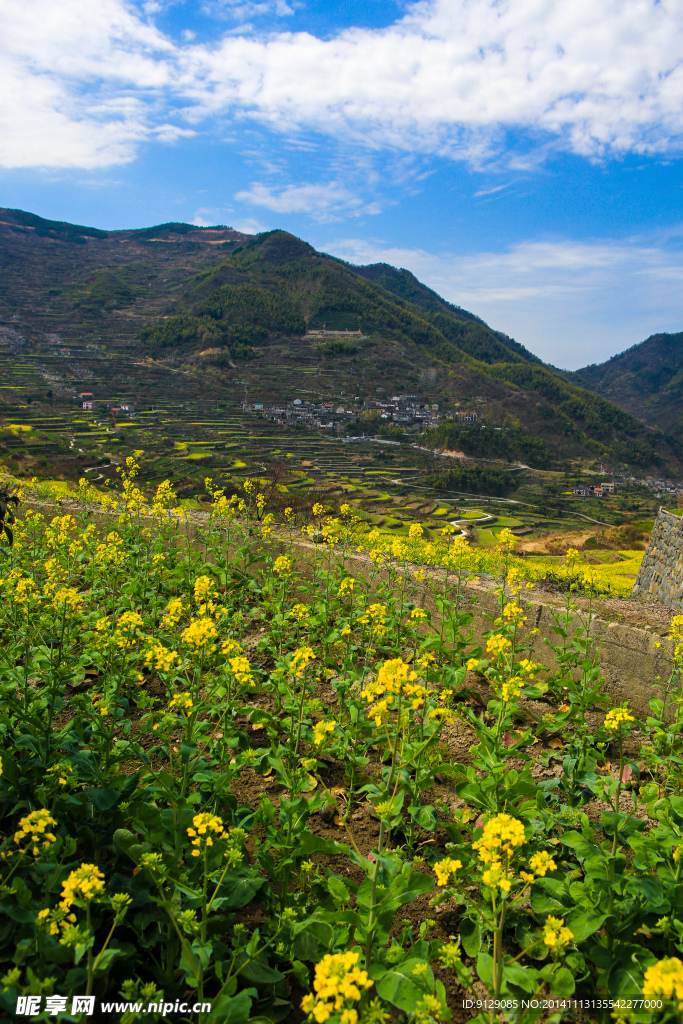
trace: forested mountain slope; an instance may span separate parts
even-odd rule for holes
[[[683,440],[683,333],[657,334],[602,363],[590,365],[574,372],[576,382],[613,402],[633,415]]]
[[[0,340],[42,369],[60,352],[78,353],[78,372],[94,374],[93,381],[122,370],[133,381],[137,367],[163,363],[200,383],[203,374],[237,403],[246,392],[264,401],[287,401],[298,395],[344,399],[410,391],[446,408],[478,412],[477,432],[450,426],[443,443],[482,458],[519,459],[547,467],[572,460],[602,461],[671,473],[682,470],[681,448],[666,435],[579,385],[578,378],[559,373],[471,313],[445,301],[409,273],[382,264],[359,268],[319,252],[305,242],[281,230],[248,237],[229,228],[168,224],[137,231],[108,232],[50,221],[20,211],[0,210]],[[361,332],[331,340],[315,329]]]

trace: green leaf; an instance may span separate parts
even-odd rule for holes
[[[548,878],[540,878],[532,885],[530,900],[532,909],[534,913],[542,915],[559,913],[562,917],[565,911],[565,907],[562,901],[565,896],[562,882]]]
[[[221,885],[219,897],[214,902],[214,908],[220,904],[223,908],[238,909],[247,905],[264,885],[266,881],[246,871],[240,874],[234,873],[228,874]]]
[[[480,979],[486,988],[490,991],[493,989],[493,970],[494,964],[492,956],[488,953],[480,952],[477,958],[477,972]]]
[[[565,845],[573,849],[579,859],[583,860],[587,857],[597,856],[602,857],[604,856],[601,850],[594,844],[590,842],[580,833],[574,830],[570,830],[561,838],[561,842]]]
[[[523,967],[521,964],[512,962],[504,962],[503,969],[503,980],[505,985],[520,989],[526,993],[531,993],[535,992],[538,985],[538,973],[536,969],[531,967]]]
[[[575,982],[572,973],[565,967],[561,967],[553,973],[549,983],[553,995],[562,998],[571,996],[575,990]]]
[[[90,788],[83,791],[84,795],[88,798],[97,810],[102,811],[110,810],[119,800],[121,796],[120,792],[116,790],[107,788]]]
[[[333,948],[335,937],[334,929],[329,922],[318,919],[313,919],[291,928],[294,940],[292,947],[292,957],[304,961],[318,961]]]
[[[434,806],[430,805],[424,805],[418,808],[410,808],[411,815],[417,824],[422,828],[429,831],[435,831],[438,827],[438,820]]]
[[[433,977],[431,969],[427,965],[427,971],[420,975],[413,975],[413,969],[424,967],[424,961],[412,959],[388,970],[381,966],[382,976],[375,982],[379,997],[406,1013],[414,1013],[417,1003],[424,994],[431,991],[433,984]]]
[[[349,890],[341,879],[336,876],[330,876],[327,880],[327,885],[331,895],[336,902],[343,905],[349,903],[351,898]]]
[[[111,948],[105,950],[99,957],[95,957],[97,964],[97,971],[105,971],[113,961],[122,951],[115,948]]]
[[[346,849],[345,845],[339,843],[334,840],[327,840],[307,830],[299,836],[296,854],[307,857],[313,854],[317,854],[338,855],[344,853]]]
[[[574,938],[574,942],[581,943],[600,928],[606,919],[608,915],[597,913],[591,910],[576,909],[569,914],[566,918],[565,923],[572,933]]]
[[[265,956],[261,955],[260,957],[246,965],[240,972],[241,976],[247,981],[257,985],[275,984],[283,980],[285,976],[278,970],[271,967],[267,962]]]
[[[250,988],[242,991],[236,996],[222,995],[212,1002],[211,1015],[211,1024],[247,1024],[250,1018],[252,999],[258,995],[257,990]]]
[[[460,927],[460,935],[463,947],[468,956],[473,957],[477,956],[481,948],[481,927],[478,919],[473,919],[466,917],[462,921]]]

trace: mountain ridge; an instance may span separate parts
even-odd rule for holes
[[[646,423],[683,438],[683,416],[681,404],[683,400],[683,332],[671,333],[659,332],[598,364],[592,364],[573,372],[571,376],[583,386],[611,401]]]
[[[451,425],[452,442],[493,458],[542,459],[548,464],[607,461],[677,474],[683,469],[683,449],[676,441],[578,384],[577,379],[549,367],[518,343],[492,328],[475,314],[447,302],[407,271],[379,263],[360,268],[315,250],[310,244],[280,229],[251,236],[220,225],[207,228],[172,222],[147,228],[109,232],[48,220],[20,211],[0,210],[0,319],[18,351],[42,373],[53,364],[70,367],[71,378],[97,381],[102,394],[136,379],[157,362],[211,382],[237,403],[239,389],[280,403],[296,391],[338,398],[413,391],[449,409],[477,410],[480,425],[490,427],[486,442]],[[360,333],[332,345],[308,331],[309,325],[344,316]],[[505,432],[506,445],[495,439]]]

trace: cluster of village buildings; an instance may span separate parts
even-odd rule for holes
[[[615,493],[615,487],[636,486],[646,486],[656,497],[677,496],[683,493],[683,485],[669,480],[660,479],[649,476],[643,478],[629,475],[625,473],[614,473],[612,481],[604,481],[599,484],[580,484],[574,487],[572,493],[576,496],[588,498],[602,498]]]
[[[378,424],[393,423],[405,426],[435,427],[442,418],[436,403],[421,401],[416,394],[397,394],[390,398],[356,398],[341,402],[327,401],[317,402],[309,401],[305,398],[297,398],[289,402],[277,402],[270,406],[258,400],[246,408],[264,418],[286,426],[299,423],[312,428],[343,431],[349,424],[358,423],[364,413],[369,420],[375,420]]]
[[[282,425],[302,424],[311,428],[342,431],[350,424],[358,423],[364,413],[369,420],[379,423],[403,425],[404,427],[417,426],[422,429],[438,425],[442,418],[438,404],[421,401],[416,395],[400,395],[385,399],[362,399],[358,397],[346,402],[314,402],[299,398],[287,403],[266,404],[259,401],[249,405],[245,403],[244,408]],[[477,422],[477,413],[455,413],[468,422]]]
[[[572,495],[583,497],[591,497],[602,498],[609,494],[615,494],[615,482],[603,482],[599,484],[582,484],[573,488]]]
[[[99,412],[107,412],[114,415],[126,415],[131,417],[135,417],[135,406],[129,403],[113,404],[98,402],[96,404],[93,394],[89,392],[81,392],[78,397],[78,401],[82,403],[82,409],[85,411],[93,411],[96,407]]]

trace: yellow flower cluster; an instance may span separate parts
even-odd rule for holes
[[[273,570],[280,578],[284,579],[291,574],[291,560],[289,557],[282,555],[276,559],[273,565]]]
[[[368,607],[365,613],[359,617],[358,622],[361,625],[370,625],[372,634],[377,637],[381,636],[384,632],[386,616],[386,608],[383,604],[375,603]]]
[[[380,668],[375,681],[369,683],[366,689],[362,691],[362,697],[367,700],[372,700],[387,693],[396,695],[400,694],[406,684],[414,682],[417,678],[417,673],[404,663],[401,658],[387,660]]]
[[[56,837],[50,828],[57,825],[57,821],[52,817],[47,809],[40,809],[31,812],[19,820],[19,828],[14,834],[14,842],[20,846],[19,854],[25,854],[32,853],[34,857],[38,857],[41,852],[49,850],[50,846],[56,842]],[[21,844],[25,839],[26,842],[22,850]]]
[[[66,785],[69,780],[68,776],[72,774],[73,770],[72,766],[67,762],[59,762],[49,767],[46,771],[46,775],[51,776],[56,776],[58,781],[59,785]]]
[[[105,543],[101,543],[97,545],[95,553],[95,563],[100,566],[119,566],[123,564],[125,557],[125,553],[123,545],[123,540],[119,534],[112,531],[107,535]]]
[[[437,884],[442,887],[447,885],[451,877],[456,871],[462,867],[462,862],[458,859],[447,857],[434,864],[434,871],[437,877]]]
[[[335,731],[336,721],[332,720],[333,721],[320,721],[315,724],[313,732],[314,732],[314,744],[317,746],[321,746],[325,740],[326,735]]]
[[[225,656],[242,652],[242,647],[240,643],[232,638],[229,638],[222,644],[221,649],[222,652]]]
[[[203,575],[198,577],[195,581],[193,590],[195,601],[199,603],[204,601],[215,593],[215,582],[210,576]]]
[[[421,540],[423,536],[424,531],[422,526],[418,523],[414,523],[410,526],[408,535],[410,540]]]
[[[373,982],[369,980],[367,973],[358,967],[359,953],[348,951],[343,953],[325,955],[322,961],[316,965],[313,986],[315,994],[310,993],[302,999],[301,1007],[304,1013],[318,1024],[323,1024],[334,1014],[340,1014],[340,1024],[358,1024],[358,1012],[353,1005],[360,1001],[363,991],[372,987]]]
[[[526,578],[521,568],[517,566],[512,566],[508,568],[507,581],[507,585],[514,596],[518,595],[524,587],[529,588],[533,587],[532,583],[526,581]]]
[[[541,668],[542,666],[533,662],[529,659],[525,658],[519,662],[520,667],[530,680],[533,680],[536,674]]]
[[[676,1001],[678,1011],[683,1009],[683,962],[677,957],[666,958],[647,968],[645,972],[642,991],[644,1000],[661,999],[667,1002]]]
[[[530,858],[529,865],[533,874],[528,874],[524,872],[520,872],[521,877],[528,883],[535,881],[535,876],[544,877],[548,871],[553,871],[557,870],[557,866],[551,855],[545,851],[539,851]]]
[[[309,645],[295,650],[291,657],[289,665],[288,674],[296,679],[300,679],[304,676],[309,663],[314,660],[316,656],[314,651]]]
[[[46,528],[45,535],[48,548],[55,550],[64,546],[70,538],[70,534],[76,527],[76,523],[73,517],[68,514],[62,517],[57,516],[53,518],[50,525]]]
[[[157,488],[154,500],[154,505],[165,509],[170,507],[175,504],[176,499],[176,495],[169,480],[165,480],[160,483]]]
[[[523,614],[524,610],[517,602],[513,601],[506,603],[503,610],[503,619],[506,624],[516,625],[520,625],[527,620],[527,617]]]
[[[176,693],[171,699],[169,703],[169,710],[176,707],[180,710],[188,714],[192,709],[194,705],[191,696],[187,693]]]
[[[123,649],[133,643],[140,635],[140,631],[144,624],[143,619],[139,613],[135,611],[126,611],[121,614],[116,623],[116,628],[114,634],[114,642],[119,649]]]
[[[238,655],[229,659],[228,663],[230,670],[239,684],[247,686],[251,688],[255,688],[256,684],[251,671],[251,667],[247,658],[242,655]]]
[[[14,586],[13,597],[16,603],[21,604],[28,604],[36,589],[36,584],[31,578],[17,578]]]
[[[550,916],[546,920],[544,927],[544,940],[545,944],[554,949],[559,950],[568,944],[574,936],[570,929],[565,926],[564,920]]]
[[[411,612],[410,617],[412,621],[421,622],[427,620],[428,616],[427,612],[423,609],[418,607],[419,608],[414,608]]]
[[[178,623],[184,612],[183,600],[182,597],[176,597],[169,602],[163,614],[162,623],[166,628],[170,628]]]
[[[629,713],[628,708],[621,707],[612,709],[608,712],[603,723],[605,728],[614,731],[618,731],[622,724],[635,721],[635,718]]]
[[[177,652],[166,648],[156,640],[145,654],[144,663],[148,668],[152,668],[157,671],[169,672],[179,660],[179,656]]]
[[[294,618],[296,621],[301,622],[309,618],[310,614],[310,609],[306,604],[300,603],[296,603],[289,611],[289,617]]]
[[[498,535],[498,547],[500,551],[511,552],[515,546],[516,540],[515,536],[509,528],[503,528]]]
[[[355,578],[349,576],[344,578],[341,582],[337,592],[337,597],[344,597],[353,593],[355,582]]]
[[[62,883],[61,904],[62,908],[68,908],[74,903],[88,903],[97,898],[98,894],[104,890],[104,875],[101,870],[94,865],[85,863],[81,863],[80,867],[71,872],[67,879]]]
[[[511,883],[508,874],[510,860],[516,848],[520,847],[526,842],[523,823],[506,813],[500,813],[485,824],[481,838],[472,843],[473,849],[477,851],[479,859],[488,869],[482,873],[482,880],[486,885],[499,887],[506,893],[510,891]]]
[[[73,912],[69,912],[68,906],[60,906],[51,910],[48,908],[42,910],[37,914],[39,925],[48,927],[50,935],[57,936],[60,934],[60,929],[67,930],[70,925],[76,924],[77,918]]]
[[[497,657],[503,656],[511,646],[511,642],[507,637],[502,634],[495,634],[487,638],[486,645],[487,653]]]
[[[217,636],[217,629],[212,619],[207,617],[194,619],[186,629],[181,634],[181,639],[188,646],[197,650],[204,648],[213,643]]]
[[[325,543],[331,546],[336,545],[339,541],[342,528],[342,524],[339,519],[332,517],[327,517],[322,524],[322,536]]]
[[[226,832],[221,817],[205,812],[195,814],[192,820],[192,827],[187,828],[187,834],[191,841],[192,849],[191,853],[192,857],[199,857],[202,851],[212,847],[216,841],[224,840],[229,842],[224,855],[232,866],[239,864],[244,859],[239,847],[246,835],[243,829],[233,828]]]
[[[396,708],[397,698],[406,698],[409,706],[416,709],[422,706],[426,697],[433,692],[416,683],[417,674],[400,658],[387,661],[380,667],[376,679],[368,683],[367,687],[362,691],[361,696],[372,705],[368,710],[368,714],[374,718],[377,727],[381,726],[388,711]]]
[[[519,696],[524,685],[524,681],[519,677],[514,677],[509,680],[502,682],[500,694],[502,701],[507,703]]]
[[[82,597],[75,588],[69,587],[62,587],[54,591],[52,602],[55,609],[60,615],[67,615],[75,613],[82,603]]]
[[[213,494],[213,501],[211,509],[211,517],[220,520],[232,520],[234,517],[238,500],[237,496],[233,494],[229,500],[222,490],[216,490]]]
[[[478,851],[479,858],[484,864],[500,858],[501,854],[511,855],[515,848],[522,846],[525,841],[524,827],[521,821],[506,813],[500,813],[485,824],[481,838],[472,844],[473,848]]]

